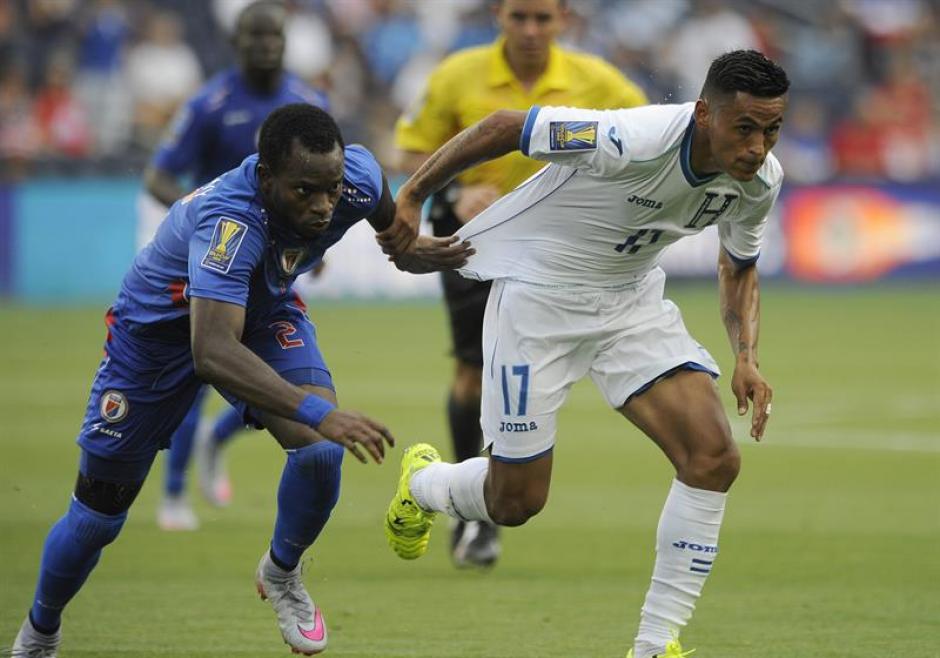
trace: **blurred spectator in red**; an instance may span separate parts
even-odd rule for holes
[[[42,136],[44,154],[53,158],[62,157],[78,158],[89,155],[92,140],[88,118],[84,109],[73,94],[72,87],[73,74],[71,53],[65,50],[59,50],[49,56],[44,82],[36,96],[34,110]]]
[[[25,66],[13,63],[0,72],[0,178],[7,179],[17,177],[27,172],[30,161],[38,155],[42,144],[41,132],[33,114],[33,104],[27,83]]]
[[[885,80],[872,91],[873,102],[884,111],[882,123],[885,172],[888,177],[897,181],[908,181],[922,178],[929,174],[932,101],[930,91],[919,75],[907,44],[899,44],[887,55]]]
[[[831,144],[837,171],[840,175],[852,178],[872,179],[883,176],[885,169],[883,159],[884,142],[883,121],[884,109],[877,107],[875,98],[870,90],[860,94],[852,101],[851,114],[837,122],[831,134]]]
[[[183,32],[182,25],[177,15],[167,12],[156,12],[148,20],[140,42],[133,46],[127,55],[127,83],[134,106],[133,117],[135,140],[138,146],[152,150],[178,106],[198,87],[202,78],[201,67],[193,50],[182,38]]]

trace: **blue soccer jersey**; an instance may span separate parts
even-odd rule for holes
[[[241,305],[246,309],[242,343],[292,384],[334,388],[330,373],[317,344],[315,328],[307,317],[302,301],[289,288],[298,275],[315,267],[327,249],[339,240],[352,225],[374,212],[383,190],[382,171],[372,154],[359,144],[346,147],[343,191],[327,230],[315,239],[302,239],[279,227],[262,206],[256,170],[258,155],[248,156],[240,166],[215,179],[174,204],[152,242],[139,253],[123,281],[118,297],[108,316],[109,334],[105,346],[105,357],[95,377],[78,442],[89,453],[122,461],[147,460],[169,443],[172,434],[194,402],[201,384],[196,376],[190,347],[189,300],[193,296]],[[247,423],[258,422],[259,415],[225,391],[220,391],[241,413]]]
[[[194,188],[203,185],[222,173],[238,166],[246,156],[257,151],[258,130],[270,111],[287,104],[301,102],[328,109],[326,95],[308,86],[297,76],[288,72],[283,73],[279,87],[270,94],[262,95],[248,87],[238,69],[229,69],[218,74],[209,81],[181,108],[173,122],[169,136],[159,147],[153,158],[153,166],[177,175],[192,174]]]
[[[373,155],[361,145],[350,145],[345,150],[345,169],[342,194],[329,227],[318,239],[305,241],[282,230],[269,221],[258,191],[257,155],[248,156],[240,166],[199,188],[173,205],[152,242],[139,253],[124,280],[114,308],[118,319],[137,324],[148,324],[171,320],[187,314],[189,296],[198,296],[241,305],[247,308],[248,320],[284,298],[296,277],[317,265],[328,248],[339,240],[350,227],[375,209],[382,192],[382,172]]]

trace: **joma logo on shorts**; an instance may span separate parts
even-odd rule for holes
[[[537,430],[538,428],[537,424],[533,421],[528,422],[509,422],[501,421],[499,429],[500,432],[525,432]]]
[[[642,198],[635,195],[630,195],[627,200],[628,203],[632,203],[639,206],[652,209],[661,209],[663,206],[663,202],[652,199]]]
[[[704,545],[688,542],[685,540],[680,540],[671,544],[675,547],[681,549],[688,549],[694,551],[706,553],[718,553],[718,545]]]

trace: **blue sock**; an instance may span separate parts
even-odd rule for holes
[[[226,443],[236,434],[245,427],[245,422],[241,412],[231,406],[216,418],[213,429],[212,436],[216,444],[220,446]]]
[[[127,512],[112,516],[97,512],[73,498],[68,511],[50,530],[45,542],[40,568],[39,579],[30,615],[33,625],[42,632],[53,632],[59,627],[62,610],[79,590],[98,561],[103,548],[117,537],[127,517]]]
[[[167,495],[179,495],[184,491],[186,470],[192,451],[195,433],[200,418],[202,395],[196,400],[182,422],[173,434],[170,447],[165,460],[165,471],[164,490]]]
[[[298,564],[303,553],[316,539],[325,525],[339,497],[342,461],[344,452],[344,447],[329,441],[322,441],[300,449],[289,451],[278,491],[278,513],[270,551],[278,563],[290,570]]]

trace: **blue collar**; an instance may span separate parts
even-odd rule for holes
[[[721,174],[719,173],[710,174],[704,177],[700,177],[695,174],[692,168],[690,159],[691,153],[692,138],[694,133],[695,121],[693,116],[690,120],[689,124],[684,134],[680,149],[679,159],[683,173],[687,181],[693,188],[709,182]]]

